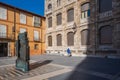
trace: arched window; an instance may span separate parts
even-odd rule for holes
[[[110,26],[103,26],[105,27],[101,27],[99,31],[100,35],[99,34],[100,37],[99,38],[100,44],[112,44],[112,33],[113,35],[112,29],[114,29]]]
[[[85,29],[81,31],[81,45],[89,45],[90,44],[89,41],[90,36],[89,31],[88,29]]]
[[[72,8],[73,9],[69,9],[67,12],[67,22],[71,22],[74,21],[74,9]]]
[[[69,32],[68,34],[67,32],[67,42],[68,46],[74,46],[74,33],[73,32]]]
[[[49,4],[48,6],[48,10],[51,10],[52,8],[52,4]]]
[[[57,46],[62,46],[62,36],[63,35],[59,34],[57,36]]]
[[[86,18],[90,16],[90,3],[88,2],[81,5],[81,19]]]
[[[48,46],[52,46],[52,36],[48,36]]]
[[[57,19],[57,25],[61,25],[62,23],[62,14],[60,13],[56,15]]]

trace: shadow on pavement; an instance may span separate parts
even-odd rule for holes
[[[120,73],[120,67],[119,69],[120,65],[120,59],[114,59],[100,58],[91,58],[87,57],[84,61],[83,59],[83,62],[79,63],[69,76],[68,76],[66,80],[115,80],[117,79],[112,79],[114,76]],[[103,75],[102,74],[106,74],[111,76],[108,77]],[[101,74],[103,77],[102,78],[99,74]],[[98,74],[94,74],[96,73],[100,73]]]
[[[48,64],[52,62],[52,60],[46,60],[42,62],[40,61],[30,64],[30,70],[32,70],[41,66],[47,65]]]

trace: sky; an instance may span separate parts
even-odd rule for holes
[[[2,2],[13,6],[21,9],[26,10],[33,13],[43,16],[44,16],[44,0],[0,0],[0,2]]]

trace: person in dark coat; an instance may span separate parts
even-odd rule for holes
[[[73,56],[71,55],[71,51],[68,47],[67,52],[69,57]]]

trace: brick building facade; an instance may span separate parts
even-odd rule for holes
[[[45,12],[47,29],[46,30],[46,41],[47,47],[46,52],[49,53],[53,53],[57,54],[61,53],[62,54],[66,54],[66,49],[69,48],[71,49],[73,55],[90,54],[105,54],[103,55],[110,54],[108,55],[113,54],[119,55],[120,53],[120,10],[120,1],[118,0],[74,0],[45,0]]]
[[[43,17],[41,16],[27,11],[14,7],[13,6],[2,3],[0,3],[0,57],[7,56],[13,56],[17,55],[15,53],[15,41],[17,40],[19,32],[20,33],[27,32],[28,34],[29,43],[30,49],[30,53],[31,55],[35,55],[44,53],[45,49],[45,36],[44,38],[45,34],[45,17]]]

